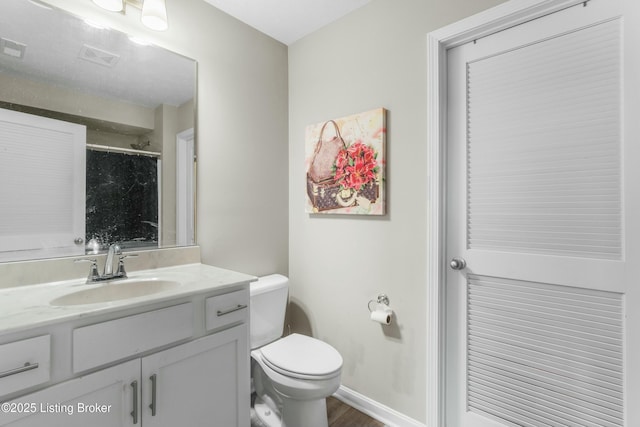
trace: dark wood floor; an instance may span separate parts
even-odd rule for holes
[[[333,397],[329,397],[327,400],[327,405],[328,421],[329,427],[384,427],[384,424],[371,418],[363,413]]]
[[[327,400],[327,415],[329,427],[384,427],[384,424],[372,418],[350,406],[333,397],[329,397]],[[251,427],[264,427],[265,425],[257,417],[252,408],[251,423]],[[303,426],[295,426],[298,427],[305,427]]]

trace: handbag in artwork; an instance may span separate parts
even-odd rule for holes
[[[323,124],[315,149],[309,169],[308,174],[311,179],[314,183],[318,183],[325,182],[329,180],[333,180],[334,173],[333,168],[339,152],[347,147],[340,133],[339,127],[332,119]],[[336,134],[333,138],[326,141],[323,138],[324,132],[328,124],[332,123]]]
[[[360,184],[357,189],[344,185],[344,175],[341,180],[336,179],[342,170],[338,166],[340,159],[346,160],[348,153],[347,147],[340,133],[340,129],[334,120],[329,120],[323,124],[316,145],[307,174],[307,193],[313,207],[313,212],[319,212],[329,210],[356,206],[359,199],[365,198],[370,203],[375,203],[379,194],[379,187],[375,178]],[[335,130],[335,136],[328,140],[324,140],[324,133],[328,124],[332,124]]]

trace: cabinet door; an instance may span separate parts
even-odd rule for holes
[[[250,396],[249,369],[249,350],[246,324],[235,327],[162,352],[157,353],[142,359],[142,380],[144,384],[143,401],[144,427],[206,426],[215,427],[249,427]],[[152,388],[155,381],[155,394]]]
[[[140,426],[141,421],[139,415],[140,390],[139,386],[140,364],[138,359],[79,378],[74,379],[22,397],[4,404],[0,413],[0,426],[21,427],[61,426],[68,427],[101,427]],[[135,425],[132,413],[139,416]],[[134,399],[134,388],[137,392]]]

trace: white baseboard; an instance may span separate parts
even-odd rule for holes
[[[373,400],[353,390],[341,385],[337,392],[333,396],[347,404],[375,419],[383,423],[388,427],[425,427],[425,425],[380,403]]]

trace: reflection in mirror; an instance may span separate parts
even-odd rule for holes
[[[97,253],[116,241],[125,249],[153,248],[195,244],[194,231],[195,158],[194,133],[196,62],[153,45],[132,41],[126,34],[106,28],[97,28],[77,17],[35,0],[3,0],[0,22],[0,196],[0,262]]]

